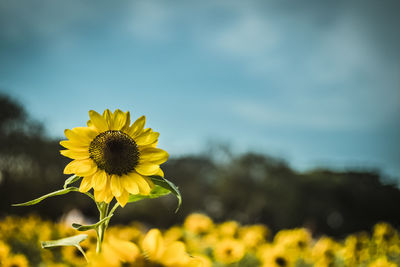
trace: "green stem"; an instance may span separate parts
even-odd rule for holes
[[[107,229],[109,222],[116,209],[119,207],[119,203],[117,202],[110,211],[108,215],[109,216],[110,216],[108,220],[107,219],[105,223],[106,225],[106,229]]]
[[[104,240],[104,236],[106,228],[106,221],[97,226],[97,245],[96,252],[97,254],[101,253],[103,240]],[[108,215],[108,210],[109,204],[104,202],[99,204],[100,220],[100,221],[107,217]]]
[[[79,245],[75,247],[81,252],[85,259],[88,264],[89,262],[89,261],[83,249],[79,246]]]

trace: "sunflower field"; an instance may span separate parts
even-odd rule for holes
[[[293,170],[285,162],[253,153],[235,156],[226,153],[226,161],[218,161],[210,155],[176,158],[168,161],[169,153],[157,147],[159,133],[145,126],[145,115],[132,122],[130,112],[117,109],[113,112],[107,109],[101,114],[91,110],[86,125],[65,130],[66,140],[49,140],[39,134],[30,137],[23,132],[8,132],[0,127],[0,208],[0,266],[11,267],[81,266],[94,267],[132,266],[145,267],[301,267],[324,266],[331,267],[374,266],[391,267],[400,265],[400,239],[397,229],[400,218],[392,204],[400,202],[400,190],[394,181],[385,180],[376,172],[318,170],[302,173]],[[53,196],[66,195],[63,202]],[[45,205],[35,205],[48,198]],[[81,215],[68,217],[75,211]],[[99,214],[90,205],[93,201]],[[70,160],[61,159],[59,152]],[[28,205],[29,209],[19,208]]]
[[[103,253],[95,258],[96,238],[94,231],[87,231],[88,238],[80,244],[88,256],[89,264],[75,246],[68,246],[45,249],[40,248],[40,241],[60,238],[77,234],[76,230],[64,223],[55,223],[41,219],[37,216],[17,217],[9,216],[0,221],[0,266],[8,267],[47,266],[137,266],[149,267],[196,266],[212,267],[237,266],[269,266],[273,267],[294,266],[368,266],[376,267],[397,266],[400,262],[400,241],[398,231],[389,224],[381,222],[375,225],[370,233],[362,232],[349,235],[343,239],[336,240],[327,236],[313,237],[307,228],[283,229],[273,235],[266,225],[240,225],[237,221],[214,222],[206,215],[199,213],[192,213],[185,219],[183,224],[174,226],[164,230],[150,229],[139,222],[134,222],[128,225],[110,227],[105,238]]]

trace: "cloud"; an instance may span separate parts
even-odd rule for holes
[[[68,30],[80,21],[90,21],[99,9],[100,5],[97,9],[93,6],[85,2],[73,0],[69,1],[62,1],[42,0],[40,1],[4,1],[0,2],[0,35],[1,39],[10,43],[18,43],[26,41],[31,41],[32,39],[39,40],[42,38],[50,38],[57,34]]]
[[[105,28],[111,21],[118,39],[130,35],[134,40],[145,40],[152,43],[179,42],[201,54],[214,54],[226,62],[236,62],[246,75],[261,85],[265,92],[275,91],[282,105],[278,106],[267,100],[260,103],[258,95],[245,101],[231,104],[233,113],[256,123],[276,123],[328,128],[358,127],[362,128],[376,126],[380,123],[387,124],[396,120],[400,109],[400,95],[399,84],[400,60],[391,60],[400,57],[396,44],[400,44],[400,37],[395,26],[399,19],[393,11],[395,3],[389,1],[387,5],[377,4],[373,1],[366,1],[360,4],[343,1],[328,4],[317,1],[308,1],[298,4],[288,1],[208,1],[202,2],[192,1],[177,3],[154,0],[112,3],[105,1],[57,1],[43,0],[38,2],[24,1],[0,2],[0,38],[13,47],[22,42],[34,46],[35,42],[48,43],[49,39],[55,38],[58,45],[49,46],[46,51],[64,51],[66,46],[73,46],[75,41],[70,35],[84,34],[79,32],[81,27]],[[100,30],[99,35],[105,34]]]
[[[171,38],[174,31],[173,26],[174,17],[175,19],[177,14],[173,5],[163,1],[153,1],[138,1],[132,2],[128,9],[128,15],[123,23],[128,33],[132,34],[136,38],[154,42],[167,41]]]
[[[329,131],[336,130],[345,130],[350,131],[355,129],[364,128],[368,126],[364,120],[354,120],[354,116],[347,116],[345,111],[338,113],[335,103],[328,106],[321,102],[317,103],[313,102],[311,107],[309,101],[302,102],[300,99],[295,98],[289,101],[281,102],[277,105],[272,103],[265,104],[260,101],[254,100],[242,100],[230,105],[232,112],[238,117],[244,120],[260,126],[275,127],[280,127]]]
[[[400,38],[396,39],[392,35],[396,34],[396,25],[393,20],[384,21],[385,9],[371,14],[374,4],[370,1],[364,3],[367,7],[356,4],[337,3],[338,7],[324,9],[316,2],[312,9],[302,8],[296,13],[287,6],[280,6],[271,1],[262,8],[258,5],[237,4],[226,8],[232,16],[223,23],[216,24],[204,35],[199,35],[199,41],[213,53],[236,60],[247,75],[265,84],[265,92],[275,91],[279,96],[279,106],[263,96],[254,96],[245,102],[241,99],[232,104],[232,112],[240,117],[256,124],[288,125],[325,129],[371,129],[375,127],[387,127],[396,124],[400,108],[399,72],[400,63],[387,60],[386,54],[391,53],[398,58],[400,54],[397,50],[385,51],[382,46],[386,39],[373,38],[382,34],[376,30],[384,28],[391,33],[388,40],[400,44]],[[375,22],[383,25],[371,25],[371,20]],[[376,17],[383,18],[380,22]]]

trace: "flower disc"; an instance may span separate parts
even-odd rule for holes
[[[138,147],[134,140],[127,134],[120,131],[110,130],[98,134],[90,144],[89,149],[90,158],[97,164],[98,168],[102,169],[108,174],[115,174],[119,175],[126,174],[134,170],[134,167],[138,164],[139,158],[139,154]]]

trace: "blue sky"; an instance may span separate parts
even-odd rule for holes
[[[161,133],[160,146],[169,151],[172,156],[205,152],[210,141],[230,144],[235,152],[255,151],[284,158],[294,167],[302,171],[317,166],[328,166],[334,168],[379,168],[387,174],[400,178],[400,42],[398,7],[397,1],[278,1],[210,1],[85,1],[24,0],[0,2],[0,90],[20,99],[34,118],[44,122],[50,136],[61,137],[64,129],[84,125],[90,108],[101,111],[107,108],[129,110],[137,117],[145,113],[150,126]]]

